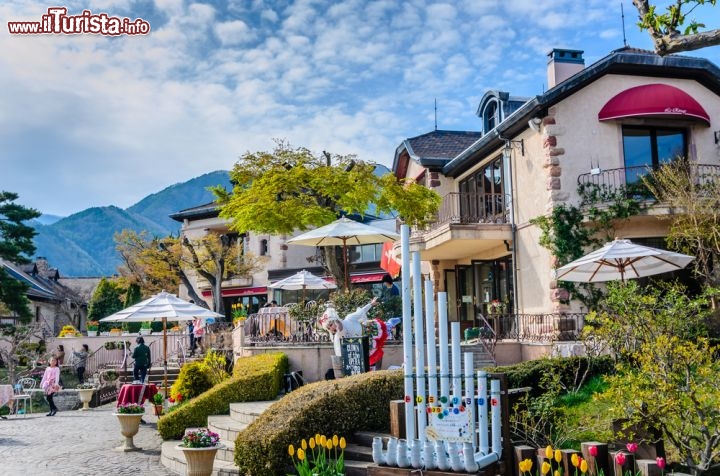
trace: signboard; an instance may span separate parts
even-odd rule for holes
[[[429,420],[426,429],[426,436],[429,440],[434,441],[465,442],[471,442],[470,420],[471,412],[467,411],[465,407],[429,407]]]
[[[369,337],[355,337],[353,338],[343,338],[341,343],[343,364],[343,372],[345,376],[360,374],[368,371],[369,367]]]

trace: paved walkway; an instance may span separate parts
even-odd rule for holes
[[[141,425],[138,433],[134,438],[134,442],[142,451],[124,453],[115,450],[124,440],[116,417],[112,415],[115,407],[115,402],[87,411],[69,411],[59,412],[53,417],[47,417],[43,414],[32,414],[23,419],[13,416],[5,420],[0,419],[0,473],[4,476],[51,476],[74,475],[92,476],[97,475],[176,475],[160,464],[161,440],[156,430],[157,417],[150,415],[152,411],[148,405],[144,419],[148,424]]]

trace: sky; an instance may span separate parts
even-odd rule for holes
[[[315,151],[357,155],[361,159],[391,166],[395,150],[404,139],[433,131],[437,101],[437,129],[478,131],[481,124],[475,113],[481,96],[492,88],[531,98],[546,89],[547,53],[554,47],[583,50],[586,66],[624,45],[620,4],[624,6],[626,35],[629,46],[652,49],[650,37],[636,27],[637,13],[630,0],[343,0],[233,0],[225,1],[153,0],[104,0],[48,2],[4,0],[0,10],[0,189],[20,194],[17,202],[46,214],[65,216],[95,206],[117,205],[123,209],[168,186],[215,170],[228,169],[247,151],[273,150],[275,139]],[[68,15],[105,13],[111,18],[142,19],[150,28],[149,34],[106,36],[99,34],[10,35],[8,22],[41,21],[50,6],[66,6]],[[720,26],[720,7],[704,6],[692,14],[711,28]],[[689,53],[720,64],[720,46]]]

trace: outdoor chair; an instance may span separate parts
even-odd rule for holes
[[[14,393],[13,397],[14,405],[14,411],[16,415],[20,414],[20,402],[22,402],[22,414],[25,415],[27,414],[28,401],[30,406],[30,413],[32,413],[32,399],[31,390],[35,388],[36,382],[33,378],[20,378],[14,386]]]

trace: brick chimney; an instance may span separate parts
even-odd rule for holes
[[[548,83],[548,89],[552,88],[577,73],[584,69],[584,60],[583,55],[584,51],[580,50],[575,50],[555,48],[548,53],[548,65],[547,69]]]

